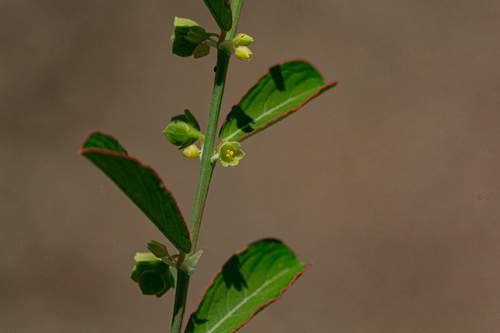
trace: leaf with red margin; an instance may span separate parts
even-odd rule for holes
[[[218,333],[235,332],[251,320],[253,316],[272,303],[280,299],[283,294],[311,264],[300,263],[293,252],[279,240],[273,239],[265,239],[249,245],[248,247],[232,256],[214,277],[211,284],[206,290],[196,311],[191,315],[185,332],[192,333]]]
[[[240,142],[257,133],[284,119],[298,110],[307,103],[322,93],[335,86],[337,81],[326,83],[320,74],[308,62],[301,60],[289,60],[270,68],[264,75],[260,77],[232,109],[221,128],[219,136],[222,141],[236,141]]]
[[[99,132],[91,132],[86,139],[78,153],[86,157],[105,173],[141,210],[158,228],[178,250],[186,253],[190,252],[191,244],[187,227],[174,198],[166,188],[156,172],[152,168],[129,156],[125,149],[112,136]]]

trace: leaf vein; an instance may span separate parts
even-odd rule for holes
[[[222,323],[230,317],[242,306],[248,301],[256,295],[262,290],[270,284],[285,274],[289,271],[289,267],[275,276],[271,279],[267,281],[260,287],[256,289],[253,293],[246,297],[234,308],[230,311],[214,325],[211,329],[206,332],[210,333],[215,331],[214,330],[218,328]]]
[[[254,119],[250,122],[243,126],[239,128],[231,134],[222,140],[227,141],[228,141],[235,136],[241,132],[246,128],[250,126],[258,121],[264,117],[272,113],[283,106],[292,102],[300,98],[305,95],[309,94],[317,89],[315,86],[315,89],[311,89],[290,99],[289,99],[270,109],[264,109],[264,111],[261,115]],[[266,104],[270,97],[269,97],[265,104]]]

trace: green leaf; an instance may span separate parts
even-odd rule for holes
[[[151,167],[142,164],[137,160],[129,156],[124,148],[112,137],[106,134],[98,132],[91,132],[78,152],[90,160],[108,176],[112,179],[115,183],[141,210],[158,228],[178,250],[186,253],[190,252],[191,244],[186,224],[171,193],[166,189],[162,181]]]
[[[336,85],[336,82],[326,83],[318,72],[307,62],[300,60],[290,60],[277,65],[271,68],[262,76],[256,82],[239,101],[228,115],[221,129],[219,136],[222,141],[236,141],[240,142],[282,120],[295,112],[311,100]]]
[[[215,20],[221,30],[228,31],[232,28],[232,13],[230,5],[228,0],[204,0],[205,3]]]
[[[271,239],[265,239],[249,245],[245,250],[232,256],[217,275],[213,278],[212,283],[206,290],[197,310],[191,316],[186,331],[192,333],[206,333],[215,332],[220,333],[235,332],[248,322],[252,317],[273,302],[279,300],[282,295],[311,264],[304,264],[299,262],[293,252],[279,240]]]
[[[93,135],[99,132],[95,132],[89,134],[87,138],[82,147],[82,150],[87,149],[97,148],[105,150],[109,150],[123,153],[127,154],[127,152],[118,142],[114,137],[105,134],[99,135]]]

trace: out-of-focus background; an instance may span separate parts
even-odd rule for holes
[[[314,261],[314,265],[280,300],[254,318],[241,332],[500,332],[500,42],[499,1],[332,1],[258,0],[245,2],[238,30],[254,37],[252,61],[231,60],[221,121],[243,92],[269,67],[290,57],[310,60],[329,81],[338,80],[339,85],[281,123],[244,142],[245,157],[236,168],[216,167],[198,245],[208,246],[190,286],[188,313],[193,311],[211,277],[230,256],[250,242],[266,237],[280,238],[295,251],[300,261]],[[142,296],[137,285],[129,279],[135,251],[146,251],[146,241],[164,239],[151,222],[96,167],[75,153],[90,130],[101,130],[116,136],[129,153],[155,168],[174,195],[185,217],[189,219],[200,161],[185,159],[161,134],[171,117],[189,108],[205,127],[214,75],[215,54],[199,60],[172,56],[170,37],[175,16],[190,18],[214,33],[218,29],[202,1],[117,1],[3,0],[0,4],[0,332],[166,332],[170,326],[173,292],[160,299]]]

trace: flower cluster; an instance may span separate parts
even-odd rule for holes
[[[245,34],[239,34],[232,39],[219,43],[211,37],[221,38],[217,33],[207,33],[205,29],[201,27],[195,22],[191,20],[176,17],[174,23],[175,28],[171,38],[173,42],[173,53],[179,56],[184,57],[194,56],[194,58],[201,58],[209,55],[211,47],[226,51],[228,55],[235,54],[237,58],[248,62],[252,53],[247,46],[253,42],[253,38]]]
[[[239,34],[234,38],[230,40],[227,40],[219,44],[219,49],[226,51],[228,55],[235,54],[238,59],[246,61],[250,61],[250,56],[253,54],[247,46],[253,42],[253,38],[245,34]]]

